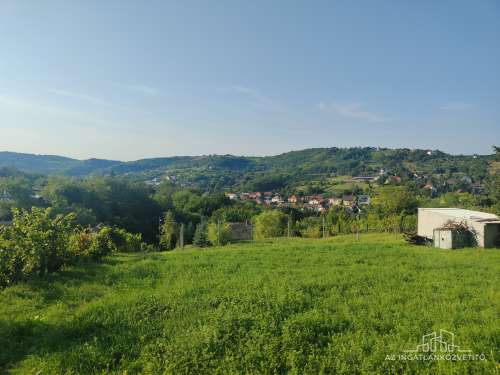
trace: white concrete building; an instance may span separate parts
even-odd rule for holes
[[[467,225],[479,247],[494,247],[499,245],[500,229],[500,220],[496,215],[477,211],[453,208],[418,208],[418,235],[430,239],[434,240],[436,230],[438,230],[449,223],[463,223]],[[438,247],[451,248],[446,243],[446,238],[437,243],[444,242]]]

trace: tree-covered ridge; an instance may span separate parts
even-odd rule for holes
[[[41,155],[10,152],[0,152],[0,167],[15,168],[23,172],[56,175],[81,176],[92,174],[100,170],[103,170],[122,162],[110,160],[98,159],[79,160],[66,157],[51,155]]]
[[[446,179],[454,177],[466,177],[475,182],[482,182],[488,175],[495,155],[453,155],[442,152],[418,149],[395,149],[368,147],[344,148],[318,148],[287,152],[276,156],[252,157],[225,155],[181,156],[145,159],[129,162],[96,159],[80,160],[52,156],[6,153],[0,153],[0,167],[14,167],[24,172],[82,177],[91,175],[112,176],[127,176],[139,181],[146,181],[154,179],[167,179],[186,187],[200,188],[206,190],[217,190],[237,188],[251,190],[272,190],[296,187],[317,179],[323,179],[334,176],[376,176],[382,172],[403,178],[413,178],[417,176]]]

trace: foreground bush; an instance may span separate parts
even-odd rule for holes
[[[52,209],[34,208],[30,210],[13,210],[13,221],[11,227],[0,227],[0,288],[26,279],[36,275],[40,276],[60,270],[62,266],[74,263],[84,259],[97,260],[114,252],[119,248],[125,251],[140,251],[144,248],[140,235],[131,234],[121,229],[116,229],[109,227],[102,227],[97,231],[93,231],[88,228],[82,229],[73,225],[76,215],[72,213],[65,215],[53,215]]]
[[[85,229],[81,231],[75,231],[70,238],[68,245],[73,261],[89,258],[93,260],[97,260],[118,250],[113,238],[113,229],[109,227],[103,227],[97,232],[93,232],[89,229]]]
[[[71,234],[71,223],[75,218],[74,214],[51,216],[51,209],[34,208],[30,211],[13,209],[13,222],[11,227],[2,228],[0,232],[0,287],[22,280],[31,275],[42,275],[59,270],[71,257],[67,247],[68,241]]]

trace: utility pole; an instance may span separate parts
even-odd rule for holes
[[[287,237],[290,238],[291,232],[290,230],[291,226],[291,221],[290,217],[288,217],[287,230]]]
[[[162,228],[162,216],[161,214],[158,218],[158,242],[162,241],[161,240],[162,230],[161,226]]]
[[[184,246],[184,225],[185,224],[181,223],[180,232],[180,248],[182,249]]]
[[[217,224],[217,245],[220,246],[220,219],[218,219]]]
[[[323,239],[327,238],[326,237],[325,224],[325,217],[326,216],[322,215],[322,227]]]
[[[250,235],[252,244],[254,241],[253,226],[253,221],[254,220],[250,219],[250,231],[251,232]]]
[[[357,230],[356,235],[356,239],[359,240],[360,224],[360,216],[361,210],[358,206],[357,209],[358,209],[357,216],[357,223],[356,228]]]
[[[356,233],[356,238],[359,242],[359,228],[360,230],[359,225],[359,213],[357,217]]]

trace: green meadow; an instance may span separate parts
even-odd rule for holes
[[[282,239],[200,250],[195,248],[163,253],[118,254],[106,258],[100,263],[69,267],[44,279],[16,285],[0,291],[0,372],[16,374],[91,374],[96,373],[145,374],[316,374],[320,373],[351,374],[440,374],[494,374],[500,372],[500,251],[471,249],[450,251],[409,245],[395,235],[363,235],[358,242],[353,236],[341,236],[324,240]],[[484,360],[452,361],[401,360],[394,356],[415,348],[424,335],[442,329],[455,333],[455,344],[476,354],[484,354]]]

